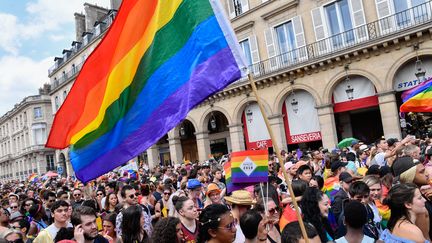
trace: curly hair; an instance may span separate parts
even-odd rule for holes
[[[180,222],[179,218],[173,217],[169,217],[165,218],[162,218],[158,221],[154,227],[152,235],[152,238],[153,242],[162,243],[164,243],[179,242],[177,238],[177,234],[176,227]]]
[[[216,229],[219,227],[221,216],[228,212],[229,212],[229,210],[225,205],[219,204],[212,204],[205,208],[201,213],[199,217],[199,220],[200,224],[198,238],[197,242],[199,243],[203,243],[209,241],[211,238],[210,234],[207,232],[211,229]]]
[[[304,194],[300,203],[301,210],[304,216],[304,221],[311,223],[315,227],[322,242],[327,242],[326,231],[333,237],[333,232],[329,223],[327,219],[322,216],[321,215],[319,207],[318,202],[323,198],[324,194],[323,192],[316,188],[307,188]]]

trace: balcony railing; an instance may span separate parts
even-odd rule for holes
[[[59,60],[50,68],[49,67],[48,74],[50,75],[60,67],[62,66],[62,64],[74,57],[77,53],[83,49],[87,48],[87,47],[93,40],[98,38],[105,33],[105,30],[109,28],[112,23],[114,18],[115,18],[116,12],[117,11],[113,11],[108,15],[101,22],[100,20],[101,23],[98,28],[93,28],[92,33],[91,31],[91,36],[87,41],[87,43],[80,45],[79,48],[72,48],[70,49],[70,53],[65,56]],[[63,77],[58,80],[60,81]]]
[[[393,35],[399,32],[411,29],[426,24],[431,24],[432,18],[432,2],[429,1],[425,3],[395,14],[350,30],[307,45],[273,57],[251,65],[249,67],[250,72],[256,77],[261,76],[304,63],[320,59],[333,54],[362,44],[366,44],[378,39]],[[245,81],[244,78],[237,82]]]
[[[74,68],[69,71],[65,73],[59,78],[54,80],[53,84],[52,85],[52,89],[54,89],[61,85],[63,83],[69,80],[73,77],[74,77],[78,74],[82,67],[84,63],[84,61],[82,62],[74,67]]]

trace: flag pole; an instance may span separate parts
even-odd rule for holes
[[[258,92],[255,84],[253,76],[249,72],[248,76],[252,89],[261,112],[263,117],[273,145],[273,148],[277,155],[279,161],[282,165],[282,170],[284,177],[286,183],[294,206],[299,223],[303,237],[306,243],[310,243],[309,242],[303,220],[301,215],[299,209],[289,178],[285,169],[283,166],[283,161],[284,161],[281,156],[280,151],[275,138],[273,131],[271,127],[263,105],[259,96],[258,97]]]

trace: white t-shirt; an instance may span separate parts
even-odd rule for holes
[[[385,166],[386,164],[385,157],[386,153],[385,152],[381,152],[377,154],[376,154],[374,158],[374,159],[379,166],[382,167],[380,166]]]
[[[364,236],[361,242],[364,243],[374,243],[375,241],[374,239],[365,235]],[[348,243],[348,241],[344,238],[346,237],[342,237],[338,239],[334,242],[339,243]]]
[[[244,243],[246,238],[245,237],[243,233],[242,232],[241,227],[240,229],[240,224],[237,224],[236,227],[236,237],[233,243]]]
[[[50,225],[45,229],[50,235],[53,240],[55,239],[56,235],[60,229],[61,228],[57,228],[54,223]],[[68,223],[67,228],[72,227],[73,227],[71,223]]]

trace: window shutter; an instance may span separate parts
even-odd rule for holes
[[[367,29],[365,16],[363,7],[362,0],[350,0],[351,11],[353,22],[353,28],[355,28],[355,33],[357,40],[364,40],[368,38],[368,34]]]
[[[297,54],[301,62],[302,61],[307,59],[306,43],[302,22],[302,20],[300,16],[295,16],[292,20],[293,27],[296,44],[297,51],[296,55]]]
[[[243,13],[249,10],[249,7],[248,0],[240,0],[242,9],[242,13]]]
[[[260,69],[259,68],[260,64],[260,60],[258,47],[256,35],[252,35],[249,39],[250,43],[252,60],[253,68],[253,70],[252,70],[255,75],[259,74]]]
[[[392,9],[390,4],[390,0],[376,0],[376,5],[379,22],[380,30],[381,30],[381,34],[386,34],[391,32],[394,28],[395,24],[394,19],[393,17],[389,17],[392,13]]]
[[[229,17],[231,18],[231,19],[235,17],[235,13],[234,0],[227,0],[228,4]]]
[[[316,40],[318,42],[314,48],[316,52],[317,50],[319,55],[320,54],[327,52],[328,48],[328,46],[327,41],[322,41],[320,40],[324,40],[327,36],[326,28],[322,12],[322,7],[320,7],[311,10],[312,20],[314,28]]]
[[[277,64],[276,55],[277,55],[276,51],[276,47],[273,36],[273,28],[270,28],[265,30],[265,41],[266,41],[268,57],[270,62],[270,67],[271,69],[275,69],[277,68]]]

